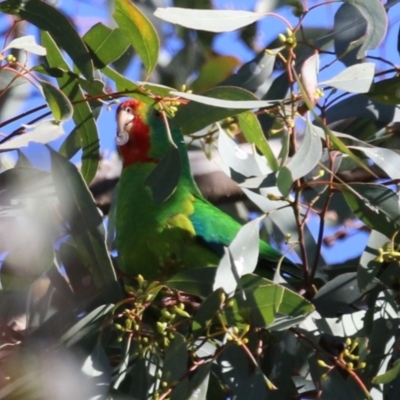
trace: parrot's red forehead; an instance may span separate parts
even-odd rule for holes
[[[138,100],[131,99],[123,102],[119,105],[117,110],[117,114],[123,109],[127,109],[125,108],[130,107],[133,111],[134,113],[139,109],[141,104],[143,103]]]

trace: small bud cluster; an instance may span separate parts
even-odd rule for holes
[[[287,28],[286,35],[282,34],[282,33],[278,35],[279,41],[287,47],[292,49],[296,47],[297,45],[297,40],[294,32],[289,28]]]
[[[343,349],[338,356],[338,360],[343,367],[348,371],[361,370],[366,367],[366,362],[359,362],[360,356],[354,353],[358,347],[359,343],[357,339],[353,340],[350,338],[346,338],[345,345]],[[317,361],[318,365],[324,368],[326,368],[329,370],[321,377],[325,379],[328,374],[334,367],[333,365],[328,365],[324,360],[320,359]]]
[[[400,251],[399,246],[395,246],[394,242],[392,241],[387,243],[383,246],[384,247],[378,249],[378,256],[374,259],[379,263],[396,261],[399,265],[400,263]]]
[[[0,55],[0,61],[6,60],[7,62],[11,64],[11,63],[15,63],[17,60],[15,56],[11,54],[10,54],[6,56]]]

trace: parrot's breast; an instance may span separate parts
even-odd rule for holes
[[[145,184],[145,179],[156,165],[152,163],[142,163],[129,166],[123,170],[119,184],[116,214],[116,242],[120,267],[124,272],[133,275],[141,274],[148,279],[155,279],[170,276],[185,268],[201,267],[217,264],[219,259],[218,255],[201,245],[196,236],[196,231],[190,217],[195,211],[194,206],[195,199],[183,179],[179,182],[175,191],[167,200],[160,204],[154,204],[151,190]]]

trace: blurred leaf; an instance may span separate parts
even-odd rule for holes
[[[267,107],[272,105],[273,101],[253,100],[256,97],[249,96],[250,92],[248,92],[243,89],[233,87],[221,86],[209,91],[203,95],[199,95],[183,92],[171,91],[171,95],[180,97],[202,104],[209,105],[214,107],[238,109],[247,109]],[[230,93],[229,99],[225,94]],[[238,100],[231,99],[237,96]]]
[[[375,184],[352,184],[351,187],[358,195],[343,187],[343,194],[349,206],[356,215],[359,218],[369,227],[380,232],[390,238],[400,228],[400,208],[397,194],[391,190],[381,185]]]
[[[59,343],[68,347],[73,346],[88,335],[97,333],[101,327],[103,323],[105,318],[110,312],[113,308],[113,304],[106,304],[98,307],[86,315],[82,317],[79,321],[60,337]]]
[[[202,297],[207,297],[214,291],[212,289],[216,271],[216,268],[206,267],[202,268],[189,269],[181,272],[175,275],[164,284],[169,287],[188,293]]]
[[[385,79],[375,83],[368,94],[368,97],[372,98],[380,103],[394,106],[400,103],[400,98],[399,94],[400,86],[400,77],[395,77],[393,78]]]
[[[208,326],[221,308],[223,304],[223,300],[225,296],[222,288],[218,288],[218,289],[211,293],[202,303],[196,312],[192,324],[192,328],[194,337],[197,338],[201,335],[204,334]]]
[[[302,82],[304,90],[310,102],[314,105],[318,102],[318,97],[316,92],[318,85],[318,81],[317,77],[319,70],[319,66],[320,62],[318,53],[316,53],[306,59],[302,65],[300,78]]]
[[[26,125],[26,128],[33,129],[1,144],[0,145],[0,151],[11,150],[20,148],[28,146],[30,142],[41,143],[47,143],[57,139],[65,133],[59,121],[51,120],[45,120],[35,125]]]
[[[367,290],[368,285],[370,285],[381,268],[382,263],[378,262],[376,258],[380,255],[378,249],[383,248],[386,243],[388,242],[388,238],[384,235],[380,233],[373,229],[369,238],[368,243],[364,251],[361,256],[360,263],[358,267],[357,274],[357,278],[359,289],[362,293]]]
[[[126,35],[118,28],[112,29],[101,23],[97,23],[84,35],[83,40],[89,48],[94,54],[95,67],[101,69],[120,58],[128,48],[130,42]]]
[[[267,388],[276,389],[274,385],[262,373],[259,368],[251,368],[249,364],[248,357],[242,346],[228,346],[225,350],[218,358],[218,363],[220,364],[221,372],[224,382],[229,388],[232,394],[232,397],[236,399],[263,399],[267,398]],[[241,368],[235,368],[235,366],[239,366],[240,364]]]
[[[18,0],[7,0],[0,3],[0,11],[6,13],[15,15],[24,20],[26,20],[39,28],[42,32],[47,31],[47,35],[51,35],[54,39],[68,54],[85,77],[90,80],[93,79],[93,66],[89,52],[81,38],[67,17],[55,8],[45,2],[38,0],[30,0],[26,1]]]
[[[269,166],[273,172],[277,170],[279,166],[275,156],[269,144],[269,143],[265,137],[258,119],[252,111],[247,111],[237,115],[239,125],[247,141],[252,144],[255,144],[262,153],[266,158]]]
[[[288,195],[293,182],[303,177],[311,171],[312,171],[322,157],[322,143],[316,127],[311,122],[308,115],[306,125],[305,134],[300,146],[294,155],[289,161],[279,172],[277,183],[284,197]]]
[[[207,391],[208,389],[211,370],[211,362],[207,362],[196,369],[194,376],[190,379],[187,400],[207,400]]]
[[[229,295],[235,291],[237,284],[237,280],[244,275],[251,273],[255,270],[257,264],[259,252],[259,238],[260,222],[263,216],[247,223],[241,228],[229,246],[229,255],[226,251],[220,262],[216,272],[213,288],[215,290],[221,288]]]
[[[17,71],[16,70],[6,69],[2,68],[1,70],[0,68],[0,91],[3,91],[8,88],[21,85],[28,83],[27,79],[23,76]]]
[[[280,315],[287,315],[293,318],[302,316],[304,317],[314,310],[314,306],[301,296],[282,286],[256,275],[246,275],[241,279],[243,289],[234,296],[231,303],[231,307],[225,310],[225,318],[233,324],[251,324],[258,327],[267,327],[273,324],[276,318]],[[293,326],[300,321],[295,320]]]
[[[49,238],[45,238],[42,234],[33,235],[33,232],[25,231],[24,236],[19,236],[19,241],[10,251],[3,262],[0,274],[0,281],[2,290],[11,291],[19,291],[25,289],[48,270],[52,265],[54,258],[54,253],[53,246]]]
[[[395,379],[400,375],[400,360],[398,359],[394,362],[394,366],[386,372],[384,374],[377,376],[372,379],[372,383],[375,384],[387,384],[391,382]]]
[[[146,69],[147,75],[148,77],[154,69],[157,63],[159,54],[159,39],[156,31],[151,23],[139,9],[129,0],[115,0],[115,7],[114,18],[122,31],[129,40],[134,49],[137,51]]]
[[[374,78],[375,64],[371,63],[363,63],[359,64],[353,65],[341,72],[334,77],[326,81],[319,83],[319,85],[324,85],[333,87],[337,89],[346,91],[347,92],[362,93],[366,93],[369,91]]]
[[[41,84],[46,101],[49,106],[56,121],[60,121],[67,120],[72,116],[73,112],[73,108],[71,103],[64,93],[50,83],[43,80],[39,80],[40,84]]]
[[[363,293],[359,290],[357,282],[357,273],[343,273],[327,283],[320,289],[314,297],[313,302],[317,310],[321,315],[323,317],[333,318],[346,311],[346,307],[361,297]],[[368,290],[376,285],[379,281],[372,281],[369,286],[364,290]]]
[[[366,56],[367,50],[376,48],[383,40],[386,34],[388,21],[385,9],[382,3],[378,0],[365,1],[363,0],[344,0],[348,3],[356,7],[367,22],[368,26],[365,37],[363,39],[361,47],[357,54],[357,58],[360,59]]]
[[[82,158],[82,164],[81,171],[86,182],[90,183],[94,177],[97,171],[99,159],[99,139],[96,124],[91,110],[87,102],[77,80],[67,75],[63,75],[57,79],[59,85],[63,92],[70,100],[73,104],[74,113],[73,118],[76,125],[76,133],[79,137],[81,142],[80,144],[83,151]],[[47,50],[47,60],[51,68],[60,68],[66,71],[70,70],[60,51],[50,36],[47,32],[42,32],[42,41]]]
[[[330,124],[345,119],[355,117],[359,118],[364,117],[376,121],[376,120],[386,122],[384,123],[389,123],[397,119],[398,112],[395,107],[382,104],[378,101],[374,101],[363,94],[359,94],[355,95],[352,95],[328,108],[326,112],[327,123]]]
[[[249,153],[231,138],[223,129],[219,128],[218,131],[218,150],[222,162],[229,168],[245,177],[250,177],[263,175],[258,163],[254,155]]]
[[[171,23],[180,25],[191,29],[208,31],[209,32],[228,32],[233,31],[248,25],[264,17],[265,15],[247,11],[231,10],[197,10],[175,7],[169,7],[165,8],[157,8],[154,14],[157,17]]]
[[[46,55],[46,49],[35,42],[35,40],[34,36],[30,35],[26,36],[20,37],[12,40],[3,50],[3,52],[11,48],[24,50],[28,52],[42,56]]]
[[[348,2],[341,5],[335,14],[334,21],[334,47],[336,56],[347,66],[349,66],[359,62],[357,51],[360,47],[360,42],[365,35],[368,25],[366,20],[360,10]]]
[[[96,287],[99,289],[106,287],[116,280],[115,274],[105,243],[105,239],[99,229],[103,222],[101,216],[87,187],[76,167],[57,153],[50,150],[52,166],[52,172],[57,193],[60,203],[60,212],[65,222],[69,225],[71,233],[77,246],[78,251],[83,259],[85,264],[94,280]]]
[[[185,378],[187,367],[188,357],[188,353],[184,337],[180,334],[174,331],[174,337],[170,341],[165,353],[162,381],[166,382],[170,385],[179,380],[179,384],[176,389],[174,389],[172,393],[176,390],[179,390],[179,388],[182,383],[182,379]],[[186,378],[186,384],[187,382],[187,376]],[[172,396],[174,397],[174,393]]]
[[[293,181],[301,178],[311,171],[317,164],[320,160],[322,155],[322,145],[321,140],[315,126],[311,123],[309,116],[306,122],[306,127],[304,137],[298,149],[294,155],[285,166],[291,171]]]
[[[211,89],[221,82],[233,73],[233,70],[240,64],[240,60],[233,56],[215,56],[208,60],[201,68],[199,72],[199,75],[196,80],[194,80],[189,88],[195,92],[203,92]]]
[[[156,166],[146,178],[145,185],[149,187],[152,192],[154,204],[160,204],[167,200],[174,192],[181,176],[181,163],[180,154],[178,148],[170,144],[166,152]]]
[[[249,92],[240,88],[230,87],[218,87],[205,93],[201,96],[191,94],[191,95],[179,92],[172,92],[169,94],[183,97],[193,101],[186,105],[180,107],[175,117],[172,121],[172,124],[181,128],[183,134],[193,133],[211,124],[249,109],[250,109],[272,104],[268,102],[263,103],[257,100],[255,96]]]
[[[272,74],[276,58],[276,55],[272,55],[263,50],[252,60],[241,66],[235,74],[228,78],[219,85],[224,86],[231,86],[240,87],[256,94],[260,87],[264,85],[268,78]]]
[[[400,179],[400,170],[399,166],[400,160],[400,154],[393,150],[388,148],[352,146],[352,148],[361,151],[368,157],[388,175],[392,180]]]

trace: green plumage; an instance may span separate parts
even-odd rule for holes
[[[173,140],[179,148],[181,160],[181,175],[175,192],[163,203],[157,205],[153,202],[151,189],[145,185],[146,178],[156,165],[155,160],[160,160],[168,146],[167,134],[163,120],[154,114],[153,109],[139,103],[144,123],[150,127],[150,146],[147,157],[153,161],[135,162],[125,166],[120,179],[116,215],[116,242],[119,255],[119,263],[122,270],[131,275],[141,274],[148,279],[160,279],[170,276],[184,268],[191,268],[217,265],[223,253],[223,247],[229,245],[242,225],[208,202],[201,194],[191,175],[187,152],[181,133],[176,130],[172,131]],[[266,243],[260,241],[260,257],[275,262],[281,258],[281,254]],[[135,139],[135,126],[133,125],[129,133],[132,146]],[[123,145],[120,152],[124,155]]]

